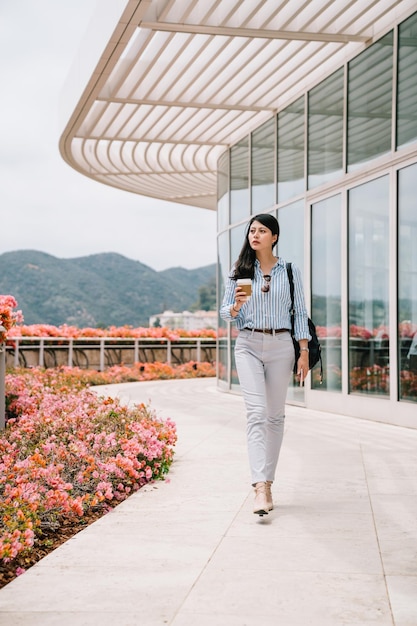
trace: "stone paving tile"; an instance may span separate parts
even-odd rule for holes
[[[179,437],[174,463],[167,481],[149,485],[53,552],[0,591],[0,626],[166,626],[277,626],[417,626],[416,540],[417,536],[417,431],[288,405],[285,436],[274,489],[275,511],[261,519],[252,514],[252,491],[247,463],[243,398],[218,391],[213,378],[185,381],[160,381],[109,386],[99,392],[121,394],[129,402],[150,402],[161,417],[170,417],[177,422]]]

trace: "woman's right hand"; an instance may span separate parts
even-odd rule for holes
[[[240,310],[242,306],[247,300],[248,299],[246,293],[242,290],[240,286],[235,287],[235,300],[230,309],[230,313],[232,317],[236,317],[239,313]]]
[[[236,308],[240,308],[248,299],[246,292],[242,290],[240,286],[235,287],[235,304]]]

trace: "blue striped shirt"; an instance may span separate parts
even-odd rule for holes
[[[244,303],[236,317],[231,316],[230,310],[235,301],[235,295],[236,281],[232,279],[234,268],[230,272],[226,286],[223,300],[220,310],[220,317],[226,321],[235,322],[237,329],[250,328],[264,329],[263,328],[276,329],[287,328],[291,331],[291,320],[290,315],[291,303],[289,282],[287,274],[285,260],[279,258],[276,264],[271,271],[270,290],[265,293],[261,291],[264,281],[259,261],[255,260],[254,275],[252,282],[252,295],[248,302]],[[303,288],[300,271],[296,265],[292,264],[294,285],[294,303],[295,315],[294,326],[296,339],[311,339],[308,327],[308,316],[306,308]]]

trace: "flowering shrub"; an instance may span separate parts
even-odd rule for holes
[[[26,370],[22,368],[13,369],[13,373],[20,377],[23,393],[25,380],[27,375],[31,377],[33,385],[36,378],[42,388],[48,387],[58,392],[63,386],[64,392],[68,386],[74,389],[82,389],[87,386],[111,384],[141,381],[211,377],[216,375],[215,366],[210,363],[190,361],[184,364],[172,366],[166,363],[157,362],[147,363],[136,363],[132,366],[117,365],[102,371],[92,370],[63,366],[59,368],[50,368],[45,370],[41,368],[33,368]],[[5,382],[12,380],[14,376],[8,375]]]
[[[417,323],[413,323],[410,321],[404,321],[399,323],[399,336],[403,338],[412,338],[416,335],[417,331]]]
[[[417,372],[408,370],[404,370],[400,372],[400,392],[401,398],[406,399],[412,400],[416,401],[417,397]]]
[[[104,512],[150,481],[163,478],[171,465],[176,437],[176,426],[170,419],[160,420],[148,406],[141,404],[132,407],[122,406],[117,399],[101,398],[86,388],[86,373],[69,368],[59,370],[22,370],[6,376],[6,396],[7,426],[0,439],[0,555],[3,565],[38,550],[48,532],[60,529],[92,511]],[[111,382],[110,374],[106,373],[106,382]]]
[[[17,306],[17,302],[12,295],[0,295],[0,325],[5,329],[0,331],[0,343],[4,342],[7,338],[12,328],[16,326],[16,324],[23,322],[23,316],[21,311],[12,311]]]
[[[350,338],[357,338],[367,340],[374,338],[380,339],[389,338],[389,327],[382,325],[371,330],[365,327],[352,324],[349,328],[349,334]],[[413,338],[417,331],[417,324],[407,321],[404,322],[400,322],[398,326],[398,333],[401,338]],[[334,338],[341,337],[341,326],[335,326],[330,327],[320,326],[316,326],[317,335],[322,338],[329,337]]]
[[[145,381],[160,379],[183,379],[207,377],[214,377],[216,374],[215,366],[207,362],[195,362],[191,361],[180,365],[173,366],[166,363],[155,362],[151,363],[135,363],[132,367],[120,366],[114,366],[103,372],[97,372],[92,370],[90,376],[90,384],[107,384],[113,382],[122,382]]]
[[[167,338],[173,341],[178,340],[182,337],[189,337],[216,338],[216,331],[212,329],[205,329],[188,331],[180,329],[173,330],[166,327],[140,327],[134,328],[130,326],[117,327],[113,326],[106,329],[92,328],[80,328],[66,325],[56,326],[45,324],[35,324],[33,325],[24,325],[14,328],[9,335],[12,338],[35,337],[88,338],[113,337],[122,338]]]
[[[374,364],[367,367],[353,367],[350,371],[350,381],[351,391],[362,391],[374,393],[389,394],[389,366],[382,367]]]
[[[340,338],[342,335],[340,326],[324,327],[326,326],[316,326],[316,330],[318,338],[323,338],[327,337],[332,338]]]

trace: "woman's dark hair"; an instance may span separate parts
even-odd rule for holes
[[[254,221],[258,221],[259,222],[272,231],[272,234],[277,235],[277,239],[272,246],[273,249],[278,240],[280,232],[279,224],[276,218],[269,214],[259,214],[252,217],[248,224],[243,245],[235,265],[234,273],[232,277],[235,280],[239,278],[249,278],[253,279],[254,275],[254,266],[256,258],[256,253],[250,246],[248,237],[251,226]]]

